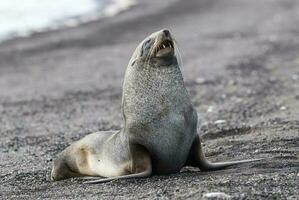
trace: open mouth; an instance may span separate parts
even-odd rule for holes
[[[157,57],[161,57],[167,55],[171,53],[173,53],[174,49],[174,45],[172,41],[170,40],[164,40],[156,49],[156,55]]]

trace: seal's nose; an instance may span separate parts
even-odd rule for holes
[[[169,37],[170,35],[170,34],[169,30],[165,29],[163,29],[163,32],[166,37]]]

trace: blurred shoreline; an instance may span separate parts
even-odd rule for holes
[[[65,77],[60,80],[51,81],[52,74],[43,73],[44,78],[37,77],[33,74],[39,73],[44,70],[48,71],[61,65],[66,66],[80,55],[91,55],[90,61],[82,58],[76,62],[75,68],[84,70],[89,61],[101,62],[93,66],[102,68],[93,69],[95,73],[92,75],[101,76],[107,72],[112,73],[117,73],[118,78],[113,80],[114,83],[106,82],[102,83],[101,87],[117,84],[120,88],[124,69],[136,45],[147,35],[162,28],[172,28],[174,24],[168,24],[172,26],[162,26],[158,23],[160,18],[165,19],[177,16],[177,9],[186,4],[183,1],[171,0],[161,2],[158,0],[149,1],[145,0],[138,0],[131,8],[123,10],[120,9],[128,6],[125,4],[117,9],[111,3],[111,7],[107,7],[107,12],[105,17],[79,24],[79,25],[41,32],[35,32],[27,37],[18,37],[0,42],[0,69],[4,72],[11,71],[14,73],[21,69],[23,71],[18,78],[18,73],[11,77],[7,77],[9,80],[0,81],[0,87],[11,88],[0,93],[0,98],[26,100],[33,97],[39,99],[48,96],[58,97],[64,94],[55,87],[64,87],[67,91],[69,86],[73,87],[79,84],[78,88],[84,89],[84,85],[92,79],[84,76],[80,77]],[[110,51],[114,51],[115,47],[123,56],[118,59],[111,59],[116,63],[109,63],[107,68],[101,60],[110,56]],[[92,87],[98,87],[98,79],[94,79],[94,82],[85,89],[89,90]],[[60,75],[71,74],[69,70],[66,72],[59,72]],[[31,76],[25,71],[33,69]],[[22,85],[26,87],[25,91],[18,88]],[[39,78],[40,83],[33,83]],[[116,14],[112,12],[116,10],[120,11]],[[97,55],[91,54],[95,51]],[[56,56],[63,59],[56,59]],[[102,58],[98,59],[100,54]],[[179,14],[183,15],[184,11]],[[114,69],[118,66],[118,70]],[[64,84],[68,82],[68,86]]]
[[[76,11],[69,10],[69,12],[73,12],[74,14],[62,16],[59,17],[59,12],[58,16],[54,16],[49,15],[48,18],[44,16],[44,18],[38,22],[34,19],[38,16],[36,16],[30,20],[34,20],[26,26],[27,21],[22,22],[22,26],[15,24],[9,24],[10,27],[6,27],[7,30],[0,33],[0,44],[8,40],[13,40],[16,38],[26,38],[31,36],[37,33],[43,33],[67,28],[72,27],[80,26],[82,24],[94,21],[100,20],[101,18],[112,17],[125,10],[129,9],[136,4],[136,0],[102,0],[98,3],[94,2],[94,6],[90,5],[86,8],[82,10],[78,10],[76,15]],[[15,23],[13,20],[7,23]],[[64,9],[63,7],[59,9]],[[62,10],[59,11],[62,12]]]

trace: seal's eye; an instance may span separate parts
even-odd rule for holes
[[[148,49],[149,49],[150,45],[151,39],[146,40],[144,43],[143,43],[141,52],[141,56],[143,56],[144,52],[145,54]]]

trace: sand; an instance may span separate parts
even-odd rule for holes
[[[7,199],[150,199],[199,199],[203,198],[256,199],[299,199],[299,21],[299,1],[291,0],[191,0],[185,1],[181,0],[153,1],[140,0],[136,6],[113,17],[105,18],[70,28],[35,34],[28,38],[17,38],[0,44],[0,185],[0,199]],[[163,28],[169,28],[177,40],[182,58],[182,70],[186,85],[200,117],[201,125],[198,129],[203,139],[204,150],[211,161],[233,160],[262,157],[267,159],[258,163],[244,165],[214,172],[201,172],[195,168],[184,168],[181,173],[164,176],[155,176],[144,179],[120,180],[98,185],[87,185],[76,179],[51,183],[47,178],[51,164],[56,155],[71,143],[89,133],[100,130],[120,129],[122,122],[120,108],[123,76],[128,62],[137,44],[149,34]]]

